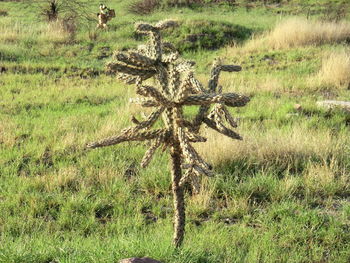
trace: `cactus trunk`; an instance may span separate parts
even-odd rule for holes
[[[181,247],[184,237],[185,227],[185,211],[184,194],[183,187],[180,186],[180,182],[182,174],[181,169],[181,150],[179,142],[174,142],[171,148],[172,174],[172,188],[174,199],[174,233],[173,242],[176,247]]]

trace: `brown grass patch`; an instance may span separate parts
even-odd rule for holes
[[[337,161],[334,159],[328,164],[325,163],[321,165],[310,165],[303,175],[303,184],[308,192],[309,194],[313,194],[325,196],[332,195],[339,193],[347,192],[349,189],[349,181],[348,174],[338,166]]]
[[[57,21],[48,23],[47,25],[42,26],[40,37],[43,40],[48,42],[59,43],[66,43],[70,41],[72,37],[70,32],[65,28],[62,22],[63,21]]]
[[[341,22],[331,22],[313,21],[302,18],[293,18],[285,21],[275,27],[268,36],[268,43],[271,47],[279,49],[283,48],[287,48],[299,46],[312,45],[318,45],[330,43],[337,43],[348,40],[350,39],[350,23],[345,21]]]
[[[327,55],[323,58],[322,65],[320,70],[316,76],[310,79],[310,83],[315,83],[323,86],[325,85],[338,88],[350,88],[350,52],[342,51],[333,52]]]
[[[273,30],[259,35],[253,35],[252,39],[246,43],[243,47],[237,48],[231,48],[230,52],[238,54],[244,54],[258,51],[274,49],[281,49],[306,46],[309,45],[316,45],[340,43],[346,41],[350,41],[350,22],[346,21],[336,22],[332,22],[309,20],[305,18],[296,17],[288,19],[277,24]]]
[[[7,117],[3,117],[2,121],[0,123],[0,145],[2,145],[2,144],[7,147],[12,147],[15,145],[16,141],[16,137],[15,132],[18,127],[16,127],[16,126],[11,119]]]
[[[307,162],[313,160],[327,160],[330,155],[341,156],[346,138],[341,137],[337,138],[332,137],[331,131],[325,130],[311,130],[304,124],[293,127],[289,130],[282,130],[276,127],[268,130],[266,130],[258,125],[252,125],[250,122],[249,127],[240,126],[239,132],[243,137],[244,141],[236,141],[210,130],[204,131],[204,135],[209,139],[206,143],[197,144],[196,147],[203,156],[211,163],[217,166],[237,161],[243,161],[247,166],[255,166],[257,165],[263,169],[273,166],[278,166],[286,169],[298,167],[298,164]]]

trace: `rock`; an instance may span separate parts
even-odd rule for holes
[[[144,258],[129,258],[120,260],[119,263],[162,263],[162,262],[146,257],[142,257]]]
[[[294,104],[294,109],[298,111],[301,111],[302,110],[302,106],[299,104]]]
[[[318,101],[317,104],[318,106],[330,109],[337,108],[343,109],[344,110],[348,112],[350,112],[350,102],[348,101],[341,101],[329,100],[326,100],[322,101]]]

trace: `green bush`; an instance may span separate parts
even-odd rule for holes
[[[191,21],[187,21],[181,22],[181,25],[177,28],[169,30],[166,34],[166,38],[170,40],[170,42],[175,43],[176,47],[180,52],[194,50],[205,49],[212,50],[217,49],[225,45],[232,43],[239,43],[247,39],[252,34],[252,30],[243,26],[233,24],[225,22],[221,22],[202,20],[195,20]]]

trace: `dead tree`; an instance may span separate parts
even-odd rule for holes
[[[87,148],[95,148],[109,146],[128,141],[152,141],[151,146],[146,152],[141,162],[141,167],[147,167],[158,147],[164,149],[169,148],[171,159],[172,189],[174,197],[174,237],[173,241],[176,247],[181,246],[184,237],[185,225],[185,212],[184,185],[189,182],[198,192],[199,186],[199,176],[213,176],[212,168],[197,152],[190,143],[203,142],[207,140],[199,134],[200,126],[203,124],[233,139],[241,140],[241,136],[227,126],[236,127],[238,126],[226,107],[241,107],[250,101],[248,97],[232,93],[222,93],[222,89],[218,84],[220,71],[235,72],[242,70],[240,66],[230,65],[222,65],[220,60],[216,60],[213,64],[207,89],[195,78],[193,70],[194,62],[181,59],[175,49],[170,43],[161,41],[160,30],[178,25],[174,21],[166,20],[153,25],[145,23],[136,23],[136,32],[148,35],[150,41],[145,45],[141,45],[137,49],[126,52],[117,52],[114,56],[115,60],[107,64],[107,69],[116,73],[118,78],[128,84],[136,84],[137,94],[143,97],[131,100],[145,107],[151,107],[155,110],[144,120],[139,120],[132,116],[132,122],[136,125],[125,129],[118,135],[88,144]],[[198,105],[199,109],[195,117],[191,120],[184,119],[183,106]],[[157,129],[151,129],[154,124],[161,116],[165,127]],[[156,81],[156,87],[144,84],[145,80],[153,77]],[[210,110],[212,104],[216,105]]]
[[[22,4],[25,6],[30,7],[34,7],[38,12],[38,17],[45,20],[49,22],[53,22],[58,20],[59,18],[63,19],[68,17],[87,22],[96,22],[96,20],[92,14],[93,14],[90,9],[92,4],[87,0],[30,0]]]

